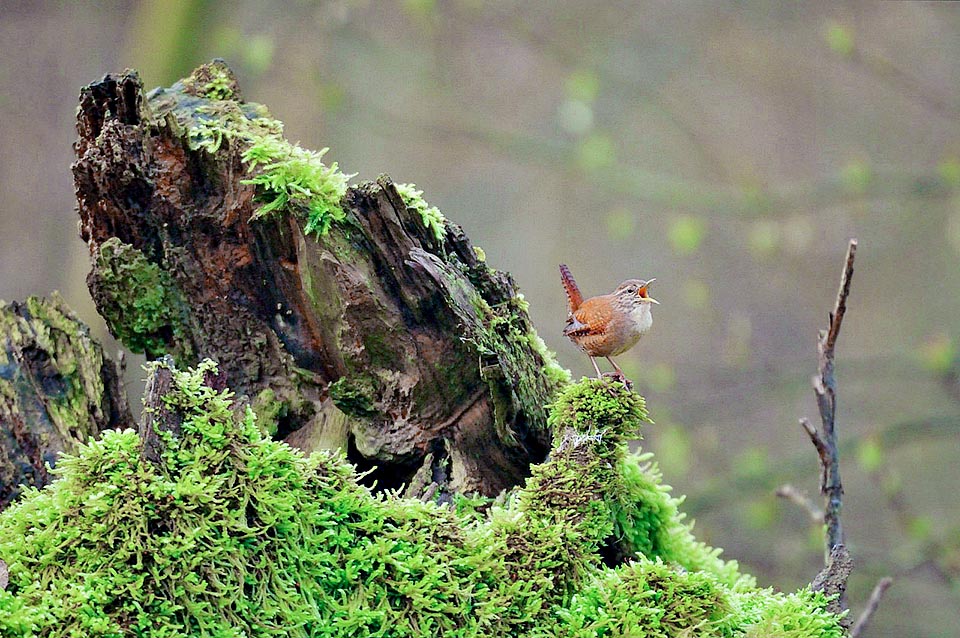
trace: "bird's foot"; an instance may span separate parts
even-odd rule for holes
[[[628,390],[632,390],[633,383],[625,376],[623,372],[618,370],[618,371],[603,373],[602,378],[621,382]]]

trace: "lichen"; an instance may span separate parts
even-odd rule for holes
[[[425,228],[429,229],[437,242],[441,242],[444,236],[446,219],[442,213],[437,207],[429,205],[422,197],[423,191],[417,189],[414,183],[394,184],[403,199],[406,206],[417,211]]]
[[[13,638],[31,636],[452,636],[585,637],[616,636],[771,636],[840,638],[843,632],[818,593],[777,594],[737,580],[737,588],[712,571],[688,569],[689,557],[639,554],[616,567],[605,567],[598,555],[599,542],[616,536],[612,492],[619,488],[627,441],[647,419],[642,399],[621,385],[592,380],[572,385],[557,400],[550,423],[560,431],[549,461],[535,468],[529,483],[502,504],[460,497],[455,508],[373,493],[358,484],[356,471],[338,455],[325,452],[310,456],[262,436],[252,410],[236,411],[230,390],[216,391],[202,381],[216,366],[206,361],[193,371],[174,371],[172,389],[162,401],[180,423],[181,434],[161,433],[163,447],[158,462],[145,461],[135,431],[112,431],[61,462],[58,480],[46,489],[33,491],[0,515],[0,557],[10,568],[10,582],[0,594],[0,635]],[[657,489],[633,493],[652,500],[646,519],[675,517]],[[690,531],[681,523],[662,520],[647,526],[653,534]]]
[[[103,297],[98,305],[111,333],[133,352],[144,353],[151,359],[171,352],[181,361],[190,359],[192,352],[191,346],[184,336],[183,328],[185,303],[170,275],[157,264],[152,262],[139,250],[113,237],[101,244],[95,256],[94,279],[98,295]]]

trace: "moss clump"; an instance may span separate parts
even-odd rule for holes
[[[113,237],[101,244],[95,257],[96,263],[94,270],[96,293],[103,300],[98,304],[111,333],[134,352],[144,353],[151,359],[172,351],[181,360],[191,357],[191,347],[187,340],[183,339],[184,303],[179,291],[167,272],[151,261],[139,250]]]
[[[838,619],[824,611],[824,597],[803,592],[787,596],[743,585],[735,588],[711,572],[682,569],[686,557],[643,556],[614,568],[605,567],[597,555],[598,539],[613,536],[615,516],[610,506],[620,475],[626,439],[646,418],[641,399],[618,385],[588,380],[570,387],[556,402],[550,421],[561,432],[548,462],[536,468],[528,484],[503,506],[463,498],[456,509],[388,496],[376,497],[358,484],[355,471],[338,456],[320,452],[308,458],[286,445],[266,439],[257,429],[253,410],[235,411],[229,391],[217,391],[203,384],[215,365],[207,361],[191,372],[173,372],[172,388],[162,401],[180,424],[181,433],[160,432],[163,445],[157,462],[146,461],[134,431],[111,432],[61,462],[59,479],[43,491],[35,490],[0,515],[0,557],[10,568],[10,583],[0,594],[0,635],[7,636],[470,636],[772,636],[840,638]],[[664,520],[649,529],[690,531]],[[662,518],[675,515],[672,509],[652,507]]]
[[[437,242],[441,242],[444,236],[446,219],[442,213],[437,207],[431,206],[422,198],[423,191],[417,189],[415,184],[410,183],[406,184],[395,184],[396,189],[401,196],[407,207],[415,209],[419,215],[423,224],[432,234]]]
[[[306,222],[304,232],[325,235],[335,221],[342,221],[346,216],[339,203],[345,193],[350,176],[340,172],[336,161],[327,167],[321,160],[329,149],[325,148],[319,151],[311,151],[290,143],[278,135],[266,135],[252,141],[241,157],[254,176],[241,182],[258,186],[258,198],[263,204],[256,213],[255,218],[293,207],[306,210]]]

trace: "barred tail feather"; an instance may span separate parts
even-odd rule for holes
[[[560,264],[559,267],[562,282],[568,299],[569,309],[571,313],[577,311],[583,300],[582,295],[568,267],[564,264]]]

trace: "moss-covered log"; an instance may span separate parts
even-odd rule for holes
[[[646,417],[643,399],[620,385],[592,379],[571,386],[559,396],[549,418],[556,435],[549,461],[534,467],[532,476],[502,503],[456,495],[451,505],[370,493],[341,455],[319,452],[311,456],[262,436],[251,410],[236,404],[209,361],[192,371],[175,371],[168,362],[154,365],[142,440],[134,430],[111,431],[62,462],[62,476],[47,489],[30,493],[0,515],[0,558],[9,568],[9,584],[0,594],[0,635],[12,638],[31,636],[295,636],[474,637],[486,636],[598,638],[602,636],[839,638],[844,634],[821,593],[784,594],[757,588],[752,579],[695,539],[649,457],[628,453],[627,440],[636,438]],[[620,559],[611,561],[603,548],[617,546]]]
[[[88,328],[73,315],[59,296],[55,294],[49,300],[30,296],[24,303],[0,303],[0,334],[3,338],[3,347],[0,351],[0,509],[6,507],[25,486],[42,486],[50,480],[47,465],[54,465],[59,453],[76,451],[78,445],[109,427],[129,427],[132,421],[126,400],[122,393],[114,364],[105,357],[101,347],[90,337]]]
[[[232,388],[248,396],[264,430],[304,448],[343,447],[361,467],[379,466],[371,477],[387,488],[409,483],[417,470],[442,491],[495,493],[518,483],[549,448],[545,406],[566,375],[543,346],[527,316],[526,305],[508,274],[490,269],[459,227],[449,222],[410,185],[396,184],[386,177],[347,188],[348,178],[319,154],[288,143],[263,106],[242,101],[233,73],[222,63],[212,63],[176,85],[144,95],[138,76],[131,71],[88,86],[81,93],[74,171],[82,234],[91,251],[90,289],[112,332],[129,347],[155,357],[169,352],[182,364],[208,357],[218,360]]]

